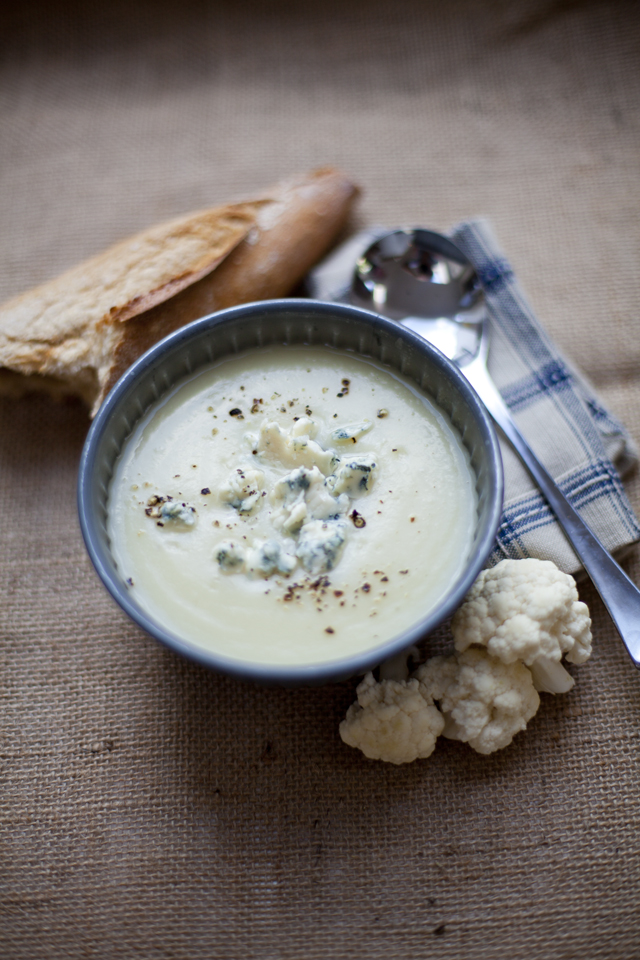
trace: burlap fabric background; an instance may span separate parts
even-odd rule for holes
[[[569,696],[544,699],[539,714],[510,748],[489,758],[443,740],[431,759],[401,769],[365,760],[338,740],[337,726],[353,696],[355,682],[309,690],[259,689],[209,673],[170,654],[131,625],[105,595],[85,555],[76,522],[74,477],[88,422],[82,407],[30,398],[0,404],[0,606],[2,673],[1,749],[0,954],[3,958],[422,958],[631,958],[640,956],[639,732],[640,682],[591,587],[581,588],[594,616],[595,652]],[[489,215],[541,320],[640,440],[638,7],[637,3],[406,0],[389,6],[376,0],[115,3],[25,4],[2,17],[0,296],[10,296],[157,219],[255,191],[277,178],[329,161],[345,167],[366,189],[357,223],[419,223],[440,228],[477,213]],[[627,489],[639,510],[640,484],[632,479]],[[637,552],[626,567],[640,581]]]

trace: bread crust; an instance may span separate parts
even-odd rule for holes
[[[51,281],[0,305],[0,366],[28,376],[31,387],[37,385],[55,394],[59,388],[83,397],[94,415],[107,393],[134,360],[165,335],[193,320],[231,305],[286,295],[330,245],[344,224],[358,189],[345,175],[330,167],[278,185],[257,199],[201,211],[152,228],[114,246]]]

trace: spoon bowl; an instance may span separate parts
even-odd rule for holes
[[[461,367],[479,353],[485,331],[486,305],[483,290],[475,270],[463,254],[449,239],[431,231],[417,229],[412,231],[397,230],[378,239],[358,258],[353,278],[351,296],[353,303],[397,321],[425,338]]]

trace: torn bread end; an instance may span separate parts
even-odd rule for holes
[[[135,359],[161,338],[194,319],[232,305],[286,295],[325,252],[342,229],[358,190],[342,172],[327,168],[278,185],[254,200],[202,211],[154,227],[120,243],[53,280],[0,305],[0,366],[29,378],[29,390],[38,386],[56,396],[65,391],[80,396],[95,413],[109,390]],[[0,392],[16,391],[14,378],[0,376]]]

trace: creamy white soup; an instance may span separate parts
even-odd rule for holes
[[[476,505],[473,475],[461,441],[444,414],[416,388],[374,362],[322,347],[273,347],[227,359],[192,376],[147,413],[128,440],[116,466],[109,495],[108,524],[113,556],[132,595],[152,618],[186,641],[236,660],[271,665],[305,665],[335,660],[381,644],[432,612],[467,559],[475,524]]]

